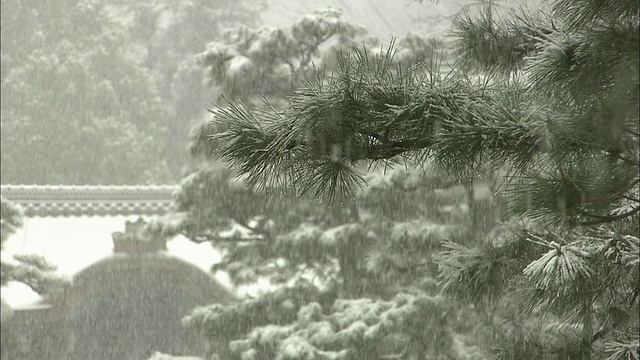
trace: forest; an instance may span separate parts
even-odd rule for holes
[[[181,322],[207,346],[200,359],[259,360],[479,359],[620,360],[640,359],[640,113],[639,102],[640,6],[636,0],[461,1],[408,1],[389,17],[411,14],[413,32],[388,35],[383,25],[370,27],[385,1],[370,1],[369,28],[347,16],[350,9],[294,7],[296,18],[277,21],[260,17],[281,5],[278,1],[57,0],[33,3],[2,1],[2,184],[181,184],[175,198],[177,211],[147,221],[143,228],[148,237],[166,239],[180,234],[197,243],[209,242],[224,255],[210,272],[226,271],[236,286],[268,281],[271,289],[236,302],[195,308]],[[44,261],[25,256],[15,264],[2,264],[2,283],[20,278],[42,294],[66,286]],[[2,243],[22,225],[20,209],[2,200]],[[225,236],[231,226],[240,226],[248,231]],[[147,359],[180,359],[158,353]],[[3,302],[2,321],[11,311]]]

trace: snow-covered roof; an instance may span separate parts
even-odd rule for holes
[[[103,216],[132,215],[157,215],[166,213],[174,209],[174,193],[179,189],[179,185],[168,185],[98,186],[54,185],[1,185],[0,190],[2,197],[20,206],[27,217],[42,217]]]

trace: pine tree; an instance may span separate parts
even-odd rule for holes
[[[367,174],[368,188],[347,204],[333,207],[306,197],[295,199],[280,197],[277,186],[234,181],[235,171],[222,168],[208,159],[198,170],[184,179],[176,199],[179,214],[170,216],[152,225],[162,234],[179,232],[195,241],[210,241],[225,254],[212,271],[224,270],[236,286],[267,280],[277,289],[232,305],[214,305],[195,310],[184,323],[203,334],[210,343],[228,343],[230,348],[210,347],[222,358],[334,358],[369,359],[387,356],[435,356],[443,359],[456,353],[453,326],[459,320],[445,299],[435,295],[437,267],[430,256],[439,249],[448,235],[458,230],[458,225],[467,221],[464,189],[437,172],[413,169],[378,169]],[[358,28],[339,19],[335,11],[320,11],[282,29],[242,30],[231,33],[226,43],[211,43],[203,59],[229,97],[251,102],[249,95],[261,89],[273,108],[280,108],[286,93],[277,87],[253,88],[246,84],[268,84],[273,70],[290,66],[297,74],[287,74],[287,84],[300,84],[301,79],[314,77],[315,70],[310,61],[330,72],[338,63],[319,47],[309,45],[318,41],[330,43],[335,36],[346,52]],[[398,41],[399,56],[393,59],[394,65],[410,68],[419,58],[432,55],[440,42],[410,35]],[[209,141],[208,125],[194,132],[193,155],[209,155],[219,144]],[[229,73],[227,67],[239,61],[251,64],[247,72]],[[278,44],[284,51],[272,55],[270,44]],[[306,39],[313,39],[306,47],[290,46]],[[236,74],[253,80],[246,83],[234,81]],[[262,196],[258,190],[264,190],[272,196]],[[236,233],[225,232],[232,224]]]
[[[455,44],[459,71],[445,76],[418,68],[394,68],[392,51],[375,56],[364,51],[338,52],[336,74],[308,82],[292,96],[284,110],[256,111],[238,101],[218,111],[216,120],[226,131],[215,136],[222,144],[217,154],[232,164],[253,185],[262,188],[277,184],[330,201],[349,201],[365,183],[359,167],[360,162],[387,163],[409,158],[420,164],[433,163],[465,182],[497,169],[508,169],[502,189],[512,221],[489,236],[476,239],[470,248],[452,242],[439,259],[443,293],[499,312],[511,303],[519,309],[525,330],[506,329],[504,341],[489,349],[493,359],[625,359],[638,357],[639,221],[638,79],[639,11],[637,0],[557,0],[545,17],[522,13],[500,20],[489,7],[478,15],[464,14],[454,21]]]
[[[7,261],[0,262],[0,282],[3,287],[12,281],[22,282],[32,288],[32,290],[41,295],[52,294],[61,291],[70,284],[69,280],[56,274],[57,267],[49,262],[44,257],[37,255],[15,255]],[[1,211],[0,220],[2,233],[0,247],[2,248],[9,237],[21,228],[23,224],[23,217],[22,210],[14,204],[2,198],[1,201]],[[3,310],[7,305],[2,301]]]
[[[69,280],[56,273],[57,267],[49,262],[44,257],[37,255],[15,255],[11,258],[4,258],[0,263],[0,285],[5,286],[12,282],[20,282],[28,286],[37,293],[44,296],[54,294],[65,291],[71,284]],[[21,352],[25,341],[22,334],[13,330],[15,325],[11,320],[14,313],[12,308],[3,297],[0,301],[0,317],[2,325],[0,340],[0,357],[5,358],[17,358]],[[23,214],[20,208],[1,197],[0,202],[0,230],[1,234],[0,245],[0,250],[11,236],[23,226]]]

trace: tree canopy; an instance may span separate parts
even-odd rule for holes
[[[418,165],[433,164],[461,182],[478,179],[489,171],[506,170],[500,193],[505,197],[510,221],[489,234],[465,235],[475,239],[463,245],[453,240],[438,260],[443,293],[481,307],[493,307],[499,318],[509,307],[519,309],[520,329],[511,327],[486,350],[496,359],[522,358],[624,359],[638,355],[638,248],[639,177],[638,122],[638,2],[628,1],[561,0],[554,2],[545,17],[523,13],[500,19],[489,8],[475,14],[464,13],[454,21],[454,51],[457,57],[457,71],[444,75],[425,67],[397,67],[393,62],[393,49],[375,55],[364,50],[336,53],[337,70],[329,76],[321,72],[296,91],[283,109],[256,109],[239,101],[216,109],[214,122],[224,130],[213,137],[220,144],[216,154],[234,166],[252,188],[265,191],[276,186],[336,203],[350,201],[366,183],[360,164],[364,162],[384,164],[408,160]]]
[[[140,66],[131,49],[125,46],[127,36],[123,29],[116,26],[106,12],[104,5],[96,2],[73,3],[61,1],[32,8],[18,2],[3,2],[3,34],[2,115],[2,183],[57,184],[93,184],[97,182],[119,184],[147,183],[151,181],[164,182],[169,176],[161,152],[161,146],[152,140],[164,132],[163,113],[156,82],[152,73]],[[28,35],[24,33],[25,24],[32,24]]]
[[[128,2],[99,0],[77,1],[58,0],[46,3],[30,3],[9,0],[2,3],[2,149],[2,183],[27,184],[130,184],[169,183],[177,180],[188,159],[187,150],[189,127],[203,115],[205,106],[210,100],[194,58],[205,44],[239,21],[247,25],[256,24],[258,6],[241,1],[191,2],[177,4],[171,1],[144,1]]]
[[[223,259],[211,269],[226,272],[237,286],[266,282],[276,289],[232,305],[213,305],[195,310],[185,321],[186,326],[197,329],[211,342],[230,344],[227,348],[213,349],[223,358],[288,356],[293,359],[302,356],[371,358],[374,354],[392,356],[403,351],[409,353],[452,354],[455,332],[448,323],[458,321],[444,299],[434,294],[436,265],[428,258],[457,227],[453,222],[459,219],[466,223],[467,214],[455,214],[466,195],[440,172],[430,174],[404,169],[369,174],[370,190],[360,194],[357,200],[338,206],[330,206],[307,197],[281,197],[274,187],[257,188],[245,178],[235,179],[237,171],[226,169],[207,155],[220,144],[209,140],[209,133],[222,128],[205,123],[194,132],[192,152],[196,156],[205,155],[205,162],[183,180],[176,198],[178,214],[172,214],[149,226],[164,234],[180,233],[197,242],[210,241],[223,252]],[[362,29],[341,19],[335,10],[317,11],[284,28],[254,30],[242,29],[230,32],[223,41],[210,43],[200,59],[208,68],[208,80],[229,98],[221,99],[221,106],[239,99],[263,108],[282,108],[294,89],[323,69],[330,71],[337,66],[329,45],[348,51],[353,46],[370,51],[380,51],[372,39],[359,44],[356,39],[366,39]],[[403,53],[393,64],[413,66],[423,57],[440,51],[441,42],[409,34],[397,42]],[[413,318],[433,319],[435,324],[415,333]],[[424,202],[429,196],[442,198],[432,203],[399,205],[405,198]],[[304,321],[301,313],[315,312],[313,321]],[[366,347],[359,346],[364,332],[369,333]],[[259,101],[250,95],[262,95],[269,105]],[[434,222],[423,222],[426,211]],[[235,67],[239,62],[246,65],[245,70]],[[264,190],[274,196],[264,196],[259,190]],[[337,321],[348,314],[349,321]],[[272,45],[283,51],[272,52]],[[406,330],[395,333],[406,324]],[[324,336],[314,332],[323,329]]]

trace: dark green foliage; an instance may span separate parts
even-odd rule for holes
[[[329,79],[326,85],[320,76],[289,99],[291,106],[284,111],[261,116],[267,123],[261,125],[244,104],[232,103],[229,110],[219,110],[215,122],[228,129],[215,138],[226,143],[218,153],[247,175],[250,183],[262,186],[273,179],[281,179],[300,192],[340,199],[352,196],[363,183],[355,164],[360,159],[389,160],[411,148],[418,150],[432,143],[428,135],[435,124],[439,103],[456,102],[456,94],[450,89],[441,90],[421,81],[413,71],[392,71],[392,56],[390,52],[372,59],[365,50],[355,54],[337,53],[339,75]],[[251,128],[241,125],[253,118]],[[270,151],[250,151],[248,146]],[[398,114],[405,120],[396,122]],[[427,95],[420,91],[434,91]],[[258,144],[257,138],[264,143]]]
[[[314,286],[300,285],[296,287],[281,290],[231,307],[215,307],[198,310],[185,319],[186,324],[207,332],[213,337],[235,338],[252,330],[242,339],[231,342],[229,348],[229,359],[269,359],[275,356],[284,359],[367,359],[401,354],[405,355],[427,353],[443,358],[453,355],[451,332],[447,324],[450,308],[443,298],[400,294],[391,301],[378,301],[370,299],[348,300],[336,300],[334,295],[318,293]],[[424,323],[431,323],[430,327],[423,327]]]
[[[317,287],[305,282],[299,282],[296,286],[280,289],[271,293],[233,305],[222,305],[218,304],[196,309],[187,317],[183,321],[187,327],[194,327],[207,336],[233,339],[246,333],[254,327],[272,324],[286,324],[294,320],[300,308],[311,302],[319,302],[326,306],[331,306],[335,300],[336,294],[331,291],[325,292],[319,291]]]
[[[19,207],[8,201],[7,202],[3,197],[0,201],[0,229],[2,245],[3,245],[5,241],[23,225],[23,216],[21,211]]]
[[[27,256],[15,256],[16,263],[6,263],[4,262],[0,264],[2,281],[3,285],[11,281],[15,281],[23,283],[30,287],[35,292],[43,295],[57,293],[62,291],[71,284],[69,279],[63,278],[59,275],[55,273],[57,267],[49,263],[42,257],[35,255]]]
[[[297,280],[298,286],[282,288],[236,305],[216,305],[197,310],[186,320],[187,324],[203,331],[206,338],[220,342],[249,341],[263,331],[275,331],[283,342],[282,349],[276,340],[266,347],[249,345],[235,349],[236,353],[250,350],[248,346],[267,358],[283,352],[284,347],[300,345],[300,334],[279,329],[306,328],[295,316],[298,309],[323,297],[317,286],[329,286],[333,293],[323,311],[326,317],[339,318],[358,311],[359,300],[353,300],[353,306],[339,311],[330,307],[335,298],[369,298],[372,304],[382,303],[395,304],[395,294],[406,291],[418,296],[437,293],[436,267],[431,258],[448,238],[459,231],[458,222],[468,223],[468,216],[458,205],[466,199],[461,187],[435,175],[413,170],[392,169],[386,173],[374,172],[369,178],[370,186],[349,209],[327,208],[308,199],[289,199],[276,196],[263,197],[234,180],[234,173],[212,166],[184,182],[177,199],[181,210],[185,212],[174,228],[199,241],[208,240],[225,251],[222,260],[212,270],[225,270],[236,284],[250,284],[259,279],[267,279],[273,284],[290,284]],[[388,354],[388,348],[415,354],[426,351],[416,344],[425,343],[425,339],[397,340],[414,332],[407,327],[400,336],[394,331],[409,319],[400,316],[385,323],[389,330],[372,340],[373,347],[338,341],[330,346],[336,353],[353,354],[366,358]],[[415,323],[424,332],[437,332],[438,351],[445,354],[450,350],[453,333],[439,323],[432,326]],[[413,200],[400,216],[393,216],[390,203],[396,198]],[[246,226],[246,231],[238,228],[232,233],[224,232],[228,225],[241,222]],[[252,199],[253,207],[237,209],[243,199]],[[447,321],[459,321],[454,315],[446,315]],[[234,358],[222,351],[217,349],[222,358]],[[439,201],[429,202],[429,197],[439,197]],[[318,351],[326,351],[319,344]],[[406,314],[413,319],[416,315]]]
[[[546,313],[557,317],[568,338],[558,345],[561,333],[548,340],[540,338],[527,344],[514,341],[494,350],[494,357],[504,359],[516,358],[589,359],[593,357],[613,359],[622,354],[633,355],[636,345],[626,339],[637,338],[638,310],[637,288],[638,216],[638,67],[637,4],[604,2],[559,1],[554,4],[553,14],[559,27],[538,40],[536,54],[521,68],[528,79],[528,93],[536,104],[547,104],[538,111],[548,118],[541,138],[538,158],[523,175],[508,185],[506,194],[512,199],[509,210],[554,226],[541,235],[530,234],[519,240],[537,244],[539,253],[518,266],[523,270],[515,288],[520,308],[534,319]],[[451,291],[458,289],[461,296],[479,293],[477,289],[468,293],[463,290],[466,284],[472,284],[471,279],[454,279],[456,272],[448,269],[459,256],[471,256],[473,250],[458,249],[443,257],[444,276]],[[490,283],[502,288],[488,272],[478,271]],[[529,348],[532,358],[516,354]],[[593,14],[602,6],[611,10]],[[490,257],[480,255],[479,261],[488,261]],[[523,338],[536,339],[527,334]]]
[[[239,26],[257,26],[260,22],[260,12],[267,6],[265,1],[227,0],[210,1],[202,0],[184,2],[147,0],[133,1],[108,1],[114,9],[114,18],[124,26],[130,35],[130,41],[136,49],[140,49],[143,65],[154,73],[167,117],[164,124],[167,130],[163,137],[156,140],[163,145],[163,154],[175,179],[182,177],[190,159],[185,149],[189,141],[189,128],[200,121],[205,114],[213,96],[212,92],[202,80],[203,72],[198,63],[196,57],[209,42],[220,40],[225,32]]]
[[[552,32],[551,25],[539,17],[535,17],[529,14],[523,15],[511,14],[502,19],[493,11],[493,6],[490,2],[488,6],[483,6],[477,13],[472,13],[467,10],[453,19],[453,29],[452,34],[456,39],[453,48],[453,52],[457,57],[459,66],[472,72],[491,72],[495,71],[509,74],[515,72],[525,64],[526,57],[534,54],[540,38]]]
[[[250,228],[249,222],[257,216],[262,216],[268,219],[277,219],[272,231],[290,231],[310,217],[314,216],[313,203],[306,203],[305,199],[296,200],[283,198],[276,195],[268,196],[258,194],[251,188],[247,189],[244,183],[236,178],[235,172],[212,165],[206,166],[184,179],[181,185],[181,191],[177,194],[176,201],[179,212],[186,213],[186,218],[181,224],[180,232],[195,240],[201,235],[206,236],[207,231],[215,229],[219,231],[234,223]],[[322,217],[322,210],[314,215]]]
[[[288,103],[286,99],[302,86],[306,87],[318,85],[322,87],[325,72],[331,72],[342,66],[340,58],[333,57],[331,49],[348,52],[355,46],[367,51],[379,52],[377,41],[366,37],[366,31],[358,26],[342,20],[340,12],[333,9],[325,9],[304,17],[289,27],[274,29],[267,28],[256,30],[246,28],[230,31],[219,41],[210,43],[207,50],[201,54],[199,60],[209,75],[208,79],[221,96],[216,103],[224,105],[212,112],[212,118],[192,129],[191,154],[209,156],[217,149],[223,138],[208,139],[212,134],[225,134],[230,129],[241,127],[247,131],[257,126],[251,123],[250,116],[242,116],[243,107],[234,105],[237,101],[266,110],[280,109]],[[427,39],[414,34],[408,34],[398,40],[398,56],[393,59],[393,65],[409,68],[422,61],[435,71],[441,62],[433,60],[434,54],[443,55],[443,42],[434,38]],[[334,186],[360,181],[349,168],[326,161],[319,161],[316,165],[323,168],[315,176],[328,186],[329,191]],[[323,142],[323,135],[317,132],[325,130],[324,134],[340,125],[327,123],[325,127],[313,129],[310,134],[297,134],[301,136],[316,135],[315,149],[325,154],[338,150]],[[268,111],[261,114],[262,120],[271,119],[274,127],[282,115]],[[326,109],[322,115],[331,118],[331,114],[349,105],[344,102]],[[233,122],[217,121],[218,116],[235,118]],[[265,141],[273,135],[259,129],[253,129],[266,135]],[[331,134],[335,137],[347,134],[336,131]],[[261,162],[257,157],[254,166],[260,166]],[[353,181],[339,181],[342,176]],[[291,156],[297,149],[290,147]],[[291,168],[292,173],[298,169]],[[356,190],[348,188],[344,191]]]
[[[610,25],[621,21],[626,22],[630,22],[638,16],[639,5],[638,2],[630,0],[605,0],[601,1],[589,0],[561,0],[554,4],[554,14],[558,20],[562,22],[565,28],[570,31],[583,30],[600,24]]]
[[[57,267],[49,262],[43,257],[36,255],[14,255],[11,261],[6,261],[0,262],[0,278],[2,286],[7,285],[10,281],[15,281],[23,283],[29,286],[35,292],[42,295],[49,295],[61,292],[70,285],[70,281],[56,274]],[[2,236],[2,244],[23,225],[22,213],[19,207],[8,201],[3,198],[1,201],[1,209],[0,220]],[[2,304],[3,318],[8,307],[3,300]]]
[[[2,182],[18,184],[115,184],[163,183],[169,178],[165,163],[155,139],[164,134],[165,116],[159,96],[157,84],[151,72],[138,64],[130,48],[126,47],[127,35],[110,17],[104,4],[97,2],[80,3],[65,1],[27,4],[19,1],[4,1],[2,5],[3,22],[2,67]]]
[[[489,233],[453,235],[453,239],[469,245],[450,244],[438,260],[445,293],[477,304],[478,314],[494,312],[489,321],[491,345],[487,346],[494,358],[579,359],[637,357],[638,324],[638,215],[640,208],[638,189],[638,4],[625,1],[575,1],[556,1],[544,20],[524,13],[498,20],[490,7],[480,12],[479,17],[464,14],[454,22],[455,47],[460,65],[483,76],[477,81],[456,72],[441,77],[430,69],[394,68],[392,50],[380,55],[357,49],[354,54],[336,53],[336,70],[330,77],[320,74],[297,91],[283,110],[254,111],[242,103],[234,103],[216,117],[217,125],[228,130],[215,137],[220,142],[217,154],[227,160],[260,189],[281,184],[332,202],[355,196],[363,178],[360,161],[387,164],[402,157],[422,163],[434,163],[465,182],[500,169],[506,171],[501,189],[513,220],[533,223],[523,230]],[[525,323],[518,331],[513,327],[518,320]],[[473,197],[473,186],[466,192]]]
[[[2,2],[2,149],[2,183],[27,184],[140,184],[172,182],[184,175],[182,171],[189,159],[186,150],[189,127],[202,118],[211,96],[202,81],[202,74],[194,58],[208,42],[222,35],[223,31],[238,24],[254,25],[259,22],[258,11],[265,4],[240,0],[176,2],[172,1],[113,1],[95,0],[81,1],[54,0],[45,3],[8,0]]]
[[[237,131],[247,136],[238,140],[238,145],[251,146],[256,156],[246,164],[246,168],[268,166],[267,172],[254,172],[260,181],[244,176],[234,182],[234,173],[209,164],[186,179],[177,199],[179,208],[185,215],[178,226],[189,237],[196,240],[209,240],[227,251],[222,260],[213,270],[226,270],[236,283],[243,284],[266,278],[273,284],[289,284],[297,279],[314,279],[314,284],[324,284],[334,287],[341,298],[369,298],[375,305],[381,298],[393,304],[397,293],[433,294],[437,291],[436,268],[431,258],[448,236],[459,231],[458,223],[468,224],[468,213],[459,205],[466,200],[464,190],[454,181],[449,181],[443,172],[418,171],[398,168],[371,172],[366,178],[369,186],[354,199],[343,197],[344,202],[330,205],[303,197],[298,199],[284,198],[279,194],[289,195],[296,188],[283,188],[283,184],[291,185],[282,169],[273,168],[269,152],[262,149],[283,145],[287,140],[271,144],[270,130],[280,131],[281,117],[261,111],[255,116],[245,108],[233,106],[215,110],[214,116],[233,116],[237,121],[223,124],[225,131],[217,135],[211,148],[225,143],[225,137]],[[381,334],[372,341],[376,346],[371,347],[347,342],[334,344],[335,352],[368,358],[387,355],[392,348],[410,355],[433,351],[450,354],[453,334],[439,323],[431,325],[420,324],[421,332],[444,332],[436,337],[443,342],[436,349],[426,350],[418,344],[431,342],[421,338],[394,340],[393,330],[409,318],[401,317],[387,323],[390,333]],[[198,318],[213,319],[210,330],[219,332],[237,321],[220,315],[229,313],[247,316],[246,322],[238,320],[244,327],[228,337],[228,341],[259,334],[262,330],[246,335],[251,329],[271,323],[285,328],[306,326],[276,310],[238,306],[241,311],[229,306],[220,306],[198,311]],[[264,331],[274,330],[287,347],[300,345],[300,337],[273,325]],[[277,342],[266,347],[256,345],[256,356],[272,357],[277,353],[283,356],[285,350],[276,348]],[[331,179],[345,181],[315,162],[318,181],[324,181],[332,187]],[[320,122],[310,128],[318,134],[335,134],[342,129]],[[232,223],[244,225],[249,231],[223,236],[220,230]],[[319,152],[327,151],[321,139],[310,144]],[[261,303],[276,295],[267,294],[244,304]],[[286,159],[278,163],[292,172],[299,170]],[[342,317],[342,313],[328,307],[325,316]],[[344,314],[356,312],[359,302],[354,299],[354,306],[344,310]],[[298,288],[285,289],[287,296],[296,298]],[[343,166],[341,162],[328,160],[326,166]],[[259,322],[265,312],[270,316],[270,322]],[[270,223],[269,231],[253,224],[259,224]],[[409,336],[413,330],[408,328],[398,337]],[[308,299],[303,305],[318,300]],[[251,207],[242,206],[249,201]],[[348,111],[348,104],[342,108]]]
[[[306,16],[286,28],[264,28],[255,30],[245,27],[225,32],[219,41],[208,43],[206,51],[198,55],[200,65],[206,69],[210,86],[218,89],[227,98],[253,102],[254,95],[265,96],[276,103],[292,92],[300,81],[314,66],[324,63],[323,50],[328,44],[339,47],[350,47],[358,44],[356,39],[366,34],[365,29],[342,20],[340,12],[334,9],[325,9]]]

